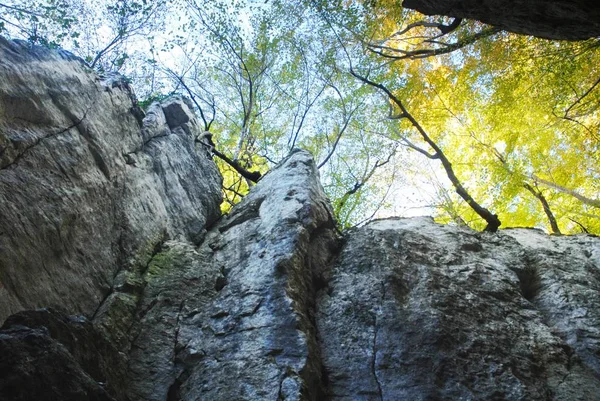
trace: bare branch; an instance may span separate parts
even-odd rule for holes
[[[332,157],[336,150],[339,142],[342,136],[347,128],[356,109],[355,109],[351,111],[350,115],[346,118],[344,120],[342,128],[339,130],[335,140],[330,150],[327,155],[322,162],[318,164],[318,169],[322,168],[330,159]]]
[[[587,228],[579,222],[571,218],[569,218],[569,220],[576,224],[581,228],[583,233],[589,234],[589,232]]]
[[[523,186],[535,197],[541,202],[545,213],[549,221],[551,226],[552,232],[554,234],[560,235],[561,233],[556,220],[555,216],[551,210],[546,198],[539,189],[535,188],[528,183],[524,183]]]
[[[32,15],[32,16],[44,18],[44,15],[25,9],[18,7],[0,3],[0,7],[2,7],[15,11],[25,14]]]
[[[391,191],[392,185],[390,184],[386,190],[386,192],[371,215],[355,224],[353,227],[356,227],[361,225],[372,220],[377,213],[381,208],[389,195],[390,191]],[[392,182],[395,178],[395,170],[392,175],[391,180]]]
[[[351,68],[350,73],[355,77],[365,83],[385,93],[391,101],[395,104],[411,123],[414,128],[418,131],[425,142],[434,150],[434,154],[438,156],[445,170],[447,175],[454,187],[457,193],[477,214],[488,223],[484,231],[496,232],[501,223],[497,215],[492,213],[487,209],[478,204],[462,185],[455,173],[451,163],[447,158],[441,149],[431,138],[418,122],[408,111],[402,102],[388,89],[383,85],[375,82],[357,73]]]
[[[330,150],[327,155],[322,162],[318,164],[318,169],[322,168],[330,159],[336,151],[337,147],[342,136],[348,127],[351,120],[354,114],[362,105],[362,103],[357,104],[353,109],[348,112],[343,96],[336,85],[330,84],[330,87],[333,88],[336,93],[340,99],[342,107],[343,118],[343,122],[342,126],[339,130],[334,142]]]
[[[406,146],[424,155],[430,159],[438,159],[440,158],[439,154],[431,154],[425,150],[415,145],[406,138],[401,138],[400,142],[405,146]]]
[[[206,118],[203,109],[198,102],[195,95],[190,88],[184,81],[183,77],[177,74],[169,68],[166,68],[167,73],[171,74],[186,91],[193,102],[199,110],[200,116],[203,122],[205,131],[209,131],[211,125],[214,120],[214,107],[213,110],[213,117],[209,122]]]
[[[350,197],[352,195],[358,192],[373,176],[377,169],[385,165],[390,162],[391,158],[397,153],[395,147],[388,156],[386,160],[382,161],[381,160],[377,160],[371,169],[365,171],[363,175],[360,180],[355,182],[354,186],[343,195],[340,199],[337,204],[337,210],[339,210],[343,207]]]
[[[372,52],[386,58],[397,60],[408,59],[418,59],[427,58],[450,53],[470,45],[480,40],[489,37],[501,31],[497,28],[488,28],[453,43],[434,42],[430,39],[423,41],[440,45],[441,47],[430,49],[405,50],[389,46],[375,44],[373,43],[365,43],[367,49]]]
[[[536,182],[555,189],[560,192],[567,194],[577,199],[585,204],[593,207],[600,208],[600,200],[587,197],[574,190],[565,187],[548,180],[543,179],[536,175],[531,173],[530,177]]]

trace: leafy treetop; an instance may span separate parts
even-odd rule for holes
[[[198,146],[211,146],[224,175],[225,211],[241,199],[256,180],[297,145],[314,153],[323,182],[341,225],[347,227],[394,212],[407,214],[415,204],[442,222],[465,225],[478,229],[517,226],[536,226],[555,233],[600,232],[600,39],[572,42],[551,41],[506,33],[481,23],[443,17],[428,17],[404,8],[396,0],[293,1],[108,0],[100,3],[83,0],[6,0],[0,4],[0,32],[46,46],[61,46],[81,56],[92,69],[128,73],[141,99],[156,99],[178,91],[192,99],[205,130],[212,135],[213,145],[205,142],[206,135],[198,138]],[[409,202],[411,192],[421,191],[419,203]]]

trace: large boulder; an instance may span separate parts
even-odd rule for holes
[[[93,327],[92,323],[83,317],[65,316],[53,310],[42,309],[40,310],[21,312],[10,317],[0,329],[0,399],[7,401],[76,401],[80,400],[101,401],[126,401],[125,373],[126,369],[125,360],[111,344]]]
[[[464,228],[439,225],[427,218],[379,220],[348,233],[348,239],[333,269],[327,289],[319,294],[317,321],[323,361],[329,384],[328,396],[336,400],[572,400],[600,400],[600,239],[590,236],[552,237],[535,230],[508,230],[495,234],[475,232]]]

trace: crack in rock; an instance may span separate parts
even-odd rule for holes
[[[34,148],[44,141],[55,137],[66,132],[70,131],[71,129],[79,127],[87,117],[88,112],[95,106],[95,102],[86,109],[82,117],[74,120],[74,122],[72,118],[72,124],[67,127],[50,134],[36,138],[36,139],[13,158],[13,160],[1,167],[0,166],[0,171],[8,168],[18,163],[21,159],[27,153]],[[5,153],[8,148],[4,148],[0,156]]]

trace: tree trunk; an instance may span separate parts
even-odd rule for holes
[[[480,0],[404,0],[403,6],[428,15],[443,15],[458,18],[475,19],[511,32],[530,35],[548,39],[561,40],[583,40],[600,36],[600,2],[595,0],[488,0],[484,2]]]

